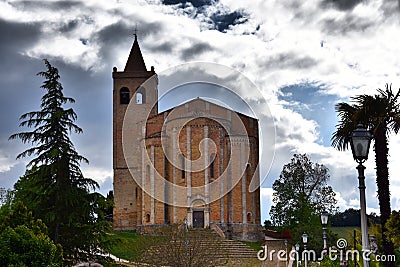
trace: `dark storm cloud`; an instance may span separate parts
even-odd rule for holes
[[[75,20],[71,20],[64,23],[59,27],[60,32],[64,33],[72,31],[76,29],[77,29],[80,24],[80,21],[77,19],[73,19]]]
[[[149,23],[132,18],[130,21],[132,21],[132,26],[126,23],[121,21],[110,25],[104,28],[97,33],[96,33],[93,41],[99,44],[101,48],[99,55],[107,62],[108,62],[116,56],[111,52],[118,46],[132,46],[134,30],[137,24],[139,30],[138,33],[138,38],[142,45],[145,38],[151,35],[157,35],[161,31],[163,27],[161,23]]]
[[[284,69],[288,68],[299,69],[307,69],[313,67],[315,67],[318,63],[317,61],[312,58],[308,56],[300,56],[292,52],[288,52],[290,53],[282,53],[274,55],[266,59],[266,62],[260,64],[263,65],[269,69]]]
[[[83,24],[92,24],[94,23],[94,19],[92,17],[85,15],[81,16],[80,16],[77,18],[61,22],[56,25],[56,28],[62,33],[67,33],[73,31],[77,29]]]
[[[212,14],[210,18],[214,22],[215,28],[216,29],[221,32],[226,32],[230,27],[238,24],[242,24],[246,22],[247,22],[247,18],[246,18],[244,13],[240,11],[236,11],[228,13],[224,13],[220,11],[216,12],[216,13]]]
[[[384,16],[387,17],[389,17],[393,15],[398,16],[400,11],[400,0],[386,0],[382,2],[382,6],[381,7],[384,12]]]
[[[195,58],[198,60],[202,59],[198,57],[200,55],[207,51],[213,50],[212,49],[212,47],[207,43],[198,43],[196,44],[195,44],[190,47],[183,50],[181,56],[184,60],[194,59]]]
[[[17,154],[18,154],[27,148],[18,141],[7,141],[10,135],[19,131],[19,116],[29,111],[37,109],[39,104],[35,102],[40,100],[36,93],[41,91],[39,90],[40,83],[37,78],[36,74],[40,69],[42,62],[38,59],[34,59],[24,55],[25,51],[35,44],[41,37],[41,25],[37,23],[24,23],[12,22],[0,19],[0,56],[1,60],[0,85],[0,106],[3,110],[0,113],[0,158],[6,158],[6,165],[12,164],[11,170],[7,172],[0,172],[0,187],[12,188],[12,185],[18,177],[22,175],[24,170],[24,163],[14,161]]]
[[[162,0],[162,3],[165,5],[180,5],[183,7],[187,5],[189,3],[195,7],[197,8],[205,6],[209,6],[214,4],[219,1],[209,0],[194,0],[190,1],[180,0]]]
[[[121,38],[131,37],[133,36],[136,25],[138,26],[138,34],[139,38],[143,39],[150,35],[157,35],[161,31],[163,27],[161,23],[155,22],[157,23],[149,23],[131,18],[132,25],[126,23],[122,21],[115,23],[105,27],[96,34],[97,38],[102,44],[109,45],[113,45],[117,44],[121,42]]]
[[[0,54],[2,70],[0,73],[0,79],[2,83],[1,94],[7,95],[9,97],[13,97],[16,92],[16,87],[24,82],[26,78],[26,74],[31,72],[32,64],[37,65],[39,61],[35,60],[23,55],[26,49],[27,49],[34,45],[41,38],[41,25],[36,23],[25,23],[11,22],[0,19]],[[0,97],[0,103],[8,106],[7,102],[2,102],[8,97]],[[20,78],[24,76],[24,80]]]
[[[326,19],[321,23],[323,23],[322,28],[323,31],[329,34],[338,35],[344,35],[353,32],[363,32],[374,26],[374,22],[365,18],[361,18],[349,14],[343,18],[339,19]]]
[[[41,34],[41,25],[37,23],[27,23],[11,22],[4,20],[0,18],[0,34],[1,38],[0,47],[0,53],[2,60],[11,52],[17,53],[31,45],[36,42],[39,38]]]
[[[45,9],[56,10],[56,11],[68,9],[78,6],[82,5],[82,2],[78,1],[58,1],[54,2],[50,1],[39,1],[34,0],[30,1],[20,1],[10,2],[9,4],[20,10],[28,10],[30,11],[40,9]]]
[[[220,2],[216,0],[199,0],[195,1],[175,0],[164,0],[161,2],[165,5],[177,5],[177,7],[183,9],[189,13],[187,14],[196,17],[200,14],[204,16],[208,24],[208,28],[217,30],[221,32],[226,32],[232,26],[245,23],[248,19],[246,18],[247,14],[243,11],[235,10],[237,11],[230,11],[226,8],[218,10],[216,12],[207,10],[208,8]],[[194,7],[188,10],[187,8],[189,7]]]
[[[353,8],[363,1],[361,0],[325,0],[321,2],[321,6],[325,8],[335,8],[343,11],[355,9]]]
[[[96,35],[97,39],[100,43],[108,46],[113,45],[119,43],[121,38],[125,38],[133,35],[133,27],[121,21],[118,22],[105,27],[99,31]]]
[[[172,52],[174,45],[172,42],[168,42],[169,41],[160,44],[156,44],[152,45],[149,47],[151,51],[155,52],[168,53]]]
[[[28,84],[32,76],[32,80],[37,72],[32,72],[32,68],[36,67],[40,64],[40,60],[34,59],[24,55],[25,51],[34,45],[41,37],[41,25],[37,23],[25,23],[11,22],[0,19],[0,54],[2,70],[0,73],[1,86],[0,105],[3,109],[8,107],[12,110],[18,110],[22,105],[12,105],[13,101],[17,101],[23,105],[25,102],[29,102],[29,98],[31,95],[31,91],[26,92],[25,97],[21,99],[21,91],[19,91]],[[7,123],[10,119],[10,117],[4,113],[0,113],[0,129],[4,126],[3,123]]]

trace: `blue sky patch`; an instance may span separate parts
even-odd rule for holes
[[[318,143],[325,146],[330,146],[330,139],[332,134],[335,130],[335,127],[337,123],[337,119],[334,106],[339,100],[337,96],[324,93],[324,85],[320,85],[316,83],[302,83],[300,84],[296,84],[283,87],[280,91],[281,93],[278,97],[285,107],[294,111],[302,115],[306,119],[315,121],[318,125],[318,131],[320,134],[320,139]]]

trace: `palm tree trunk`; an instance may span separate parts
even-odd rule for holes
[[[376,176],[376,180],[378,191],[378,197],[380,209],[380,213],[382,229],[382,237],[383,253],[386,255],[394,255],[394,247],[392,243],[386,236],[386,223],[389,218],[391,214],[390,194],[389,187],[388,159],[388,145],[386,133],[386,125],[382,125],[376,129],[375,136],[375,146]],[[395,265],[388,262],[387,261],[386,266],[393,266]]]

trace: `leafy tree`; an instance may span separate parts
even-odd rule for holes
[[[391,212],[389,182],[388,157],[389,150],[388,147],[388,140],[389,134],[393,132],[397,134],[400,128],[400,111],[399,104],[400,90],[395,94],[387,83],[384,90],[378,88],[378,94],[372,95],[360,95],[352,98],[353,104],[343,103],[336,104],[336,110],[340,119],[336,130],[332,136],[332,145],[340,150],[346,150],[349,146],[351,134],[360,122],[369,127],[374,139],[374,145],[376,169],[376,180],[378,191],[378,196],[382,228],[382,237],[384,254],[393,256],[394,252],[393,244],[386,237],[386,223],[390,216]]]
[[[292,237],[295,242],[300,242],[301,235],[305,231],[309,236],[310,248],[318,249],[322,247],[322,234],[320,218],[320,213],[325,210],[332,214],[337,209],[336,204],[335,194],[331,186],[327,185],[329,178],[328,170],[324,165],[316,163],[312,163],[309,157],[305,154],[295,154],[289,163],[284,166],[279,178],[273,184],[273,205],[270,211],[271,219],[274,225],[290,229],[292,232]],[[328,235],[333,238],[332,234]]]
[[[336,214],[332,215],[330,219],[331,223],[332,226],[337,227],[344,227],[351,226],[360,227],[361,224],[360,219],[360,209],[356,209],[350,208],[342,212],[337,212]],[[368,223],[368,225],[371,225],[371,223],[376,224],[380,224],[380,218],[373,212],[368,215],[367,213]]]
[[[49,235],[54,242],[62,245],[66,257],[75,261],[92,257],[94,253],[98,252],[101,245],[105,240],[105,232],[109,230],[109,224],[104,222],[104,216],[100,211],[104,209],[105,198],[99,194],[91,191],[98,188],[98,184],[93,180],[84,177],[80,169],[80,162],[89,162],[86,158],[77,153],[69,137],[70,132],[81,133],[82,129],[75,124],[77,116],[72,108],[64,108],[64,105],[74,103],[74,99],[64,96],[58,69],[52,66],[48,61],[44,60],[47,70],[37,73],[45,79],[41,88],[46,91],[41,100],[41,110],[27,113],[21,116],[21,127],[35,128],[31,131],[18,133],[11,136],[10,139],[20,139],[25,143],[30,143],[32,147],[18,155],[17,158],[35,156],[28,164],[26,173],[14,186],[16,193],[15,198],[22,201],[34,212],[34,216],[43,220],[49,229]]]
[[[272,226],[272,222],[269,220],[265,220],[264,223],[264,228],[267,229]]]
[[[351,226],[360,227],[360,212],[359,208],[358,210],[350,208],[342,212],[338,212],[331,217],[331,225],[337,227]]]
[[[388,221],[387,222],[387,235],[396,247],[400,247],[400,211],[393,211]]]
[[[36,220],[21,201],[11,205],[3,205],[0,209],[0,266],[43,266],[50,267],[62,266],[62,250],[60,245],[56,246],[53,242],[47,235],[47,227],[43,224],[41,220]]]
[[[295,154],[289,163],[284,166],[279,178],[273,184],[273,205],[270,212],[271,218],[274,225],[293,225],[299,222],[306,223],[310,219],[310,215],[314,214],[318,215],[325,210],[332,213],[336,210],[336,203],[335,194],[331,186],[327,185],[329,178],[328,169],[323,165],[316,163],[314,165],[306,154]]]

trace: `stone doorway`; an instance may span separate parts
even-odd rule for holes
[[[196,228],[204,228],[204,210],[200,210],[202,211],[193,211],[193,227]]]

